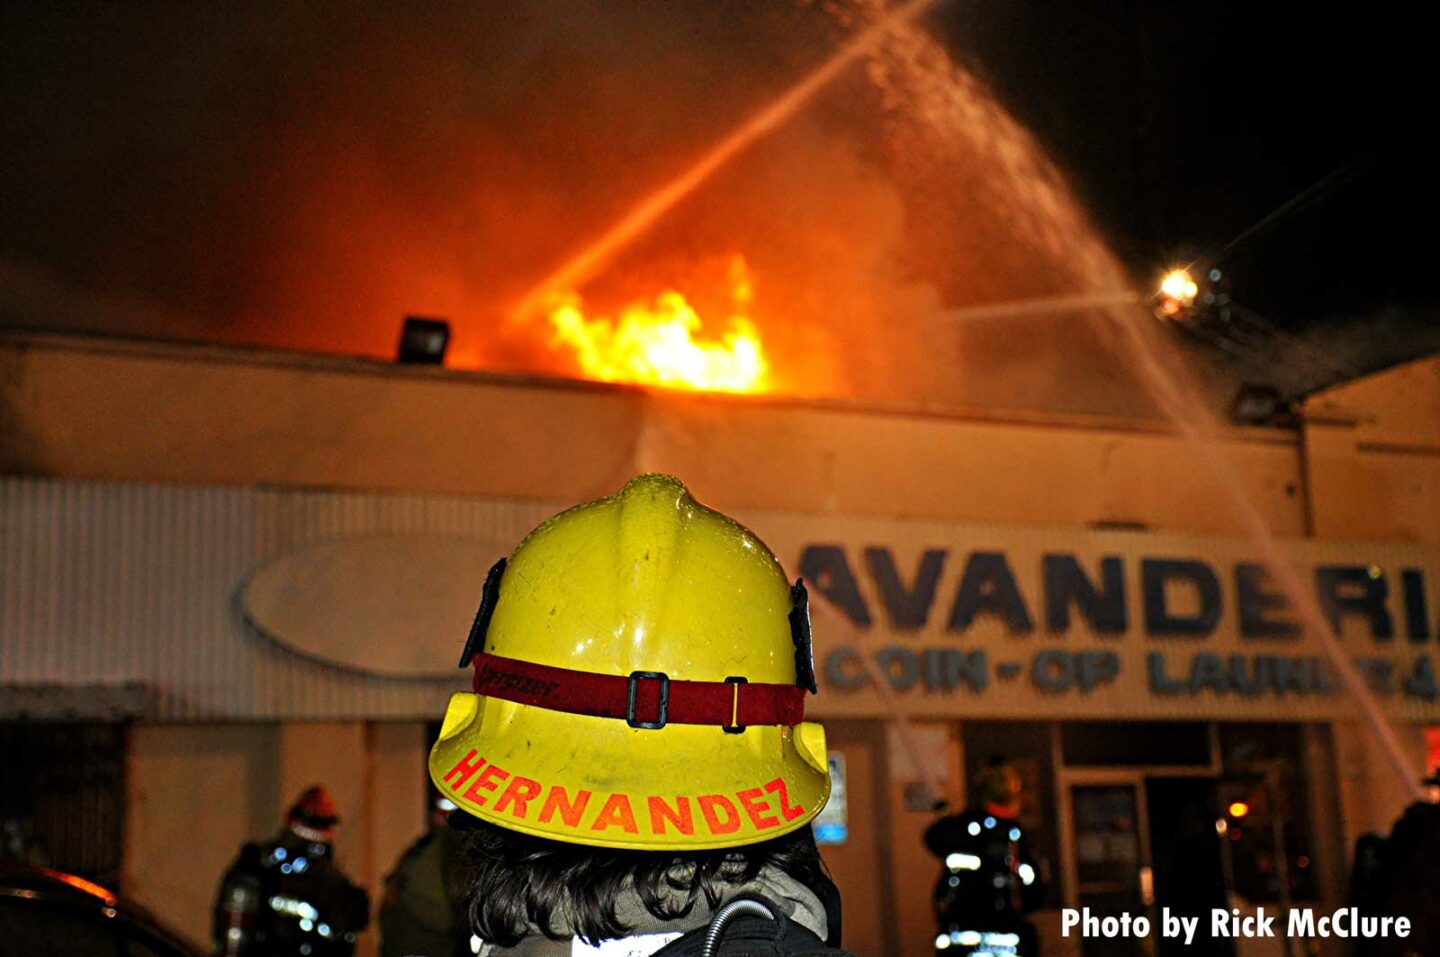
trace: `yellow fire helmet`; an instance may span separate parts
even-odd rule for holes
[[[542,524],[491,571],[460,667],[474,666],[473,693],[453,694],[428,766],[435,785],[465,812],[499,826],[562,842],[630,849],[708,849],[753,844],[805,826],[824,806],[830,791],[824,729],[803,719],[805,693],[816,691],[804,585],[790,586],[772,552],[748,529],[695,501],[678,479],[645,474],[612,496],[565,511]]]

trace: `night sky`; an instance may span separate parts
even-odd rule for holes
[[[731,86],[751,102],[815,58],[778,53],[753,37],[797,28],[800,5],[752,0],[690,14],[659,4],[596,7],[556,0],[549,5],[501,4],[471,23],[465,5],[426,3],[404,26],[388,6],[216,8],[17,3],[0,6],[0,206],[0,258],[25,267],[4,281],[51,282],[108,296],[102,329],[245,341],[217,319],[281,276],[266,229],[365,202],[363,184],[337,196],[300,191],[324,175],[314,132],[343,141],[342,123],[395,115],[407,132],[379,144],[380,160],[402,171],[427,163],[451,179],[404,195],[404,178],[379,184],[375,192],[449,222],[455,214],[434,204],[475,173],[452,165],[457,134],[441,107],[415,118],[413,104],[368,73],[366,57],[438,94],[423,104],[453,102],[480,119],[521,80],[504,73],[454,75],[453,51],[531,43],[534,24],[556,9],[582,12],[549,41],[580,66],[555,72],[560,95],[597,96],[584,66],[623,63],[631,43],[671,71],[645,80],[680,104],[670,118],[686,115],[722,67],[739,75]],[[945,0],[925,22],[1042,143],[1139,287],[1152,283],[1161,266],[1195,259],[1222,268],[1230,293],[1245,311],[1249,370],[1296,364],[1283,389],[1293,393],[1440,348],[1433,265],[1440,200],[1431,148],[1437,86],[1426,29],[1397,6],[1353,5],[1342,9],[1222,0],[1205,4],[1031,0]],[[257,266],[200,281],[186,276],[186,255],[203,269],[227,257],[251,257]],[[411,221],[396,217],[393,240],[435,260]],[[0,321],[63,326],[70,321],[3,306]],[[190,319],[155,319],[152,302],[182,302]],[[541,126],[525,136],[565,149],[563,132]],[[1210,344],[1233,344],[1230,329],[1211,327]],[[174,268],[144,250],[179,249]],[[498,25],[515,39],[480,36]],[[1256,351],[1255,333],[1280,345]],[[689,155],[702,143],[678,138]],[[312,206],[284,208],[296,196]]]
[[[1226,1],[1189,3],[1018,0],[954,4],[935,18],[948,41],[1037,135],[1065,170],[1112,245],[1135,271],[1197,255],[1219,256],[1235,297],[1281,328],[1327,330],[1400,312],[1415,343],[1394,342],[1395,355],[1437,345],[1434,270],[1440,198],[1432,143],[1437,91],[1434,48],[1414,14],[1395,4],[1304,5]],[[1303,194],[1299,207],[1231,247],[1251,227]]]

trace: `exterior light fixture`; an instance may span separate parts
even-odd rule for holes
[[[396,360],[402,364],[419,364],[442,365],[450,336],[450,324],[442,319],[418,316],[407,316],[404,321]]]

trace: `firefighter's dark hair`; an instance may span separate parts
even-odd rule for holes
[[[712,910],[723,898],[727,887],[748,883],[767,867],[783,873],[825,898],[824,888],[830,884],[809,826],[761,843],[729,849],[680,852],[613,849],[558,842],[510,831],[457,811],[449,818],[460,839],[461,851],[454,864],[473,932],[486,942],[503,947],[513,946],[534,927],[552,940],[576,936],[591,944],[630,932],[616,910],[632,887],[647,911],[663,921],[687,916],[702,898]]]

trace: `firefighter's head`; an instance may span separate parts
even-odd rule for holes
[[[334,831],[340,820],[333,798],[324,787],[316,785],[305,790],[287,812],[286,825],[293,832],[308,841],[327,844],[333,841]]]
[[[803,720],[804,696],[815,690],[805,590],[789,583],[770,550],[749,530],[695,501],[678,480],[649,474],[633,480],[612,496],[568,510],[542,524],[491,572],[461,665],[474,668],[473,692],[453,695],[428,765],[434,784],[460,809],[456,821],[478,835],[478,843],[524,845],[528,859],[629,861],[634,882],[679,862],[700,880],[729,875],[727,860],[753,872],[774,849],[783,860],[798,846],[814,848],[808,825],[827,800],[830,786],[823,729]]]
[[[1002,757],[992,756],[974,781],[975,803],[1001,817],[1013,818],[1019,816],[1023,795],[1023,781],[1013,765]]]

